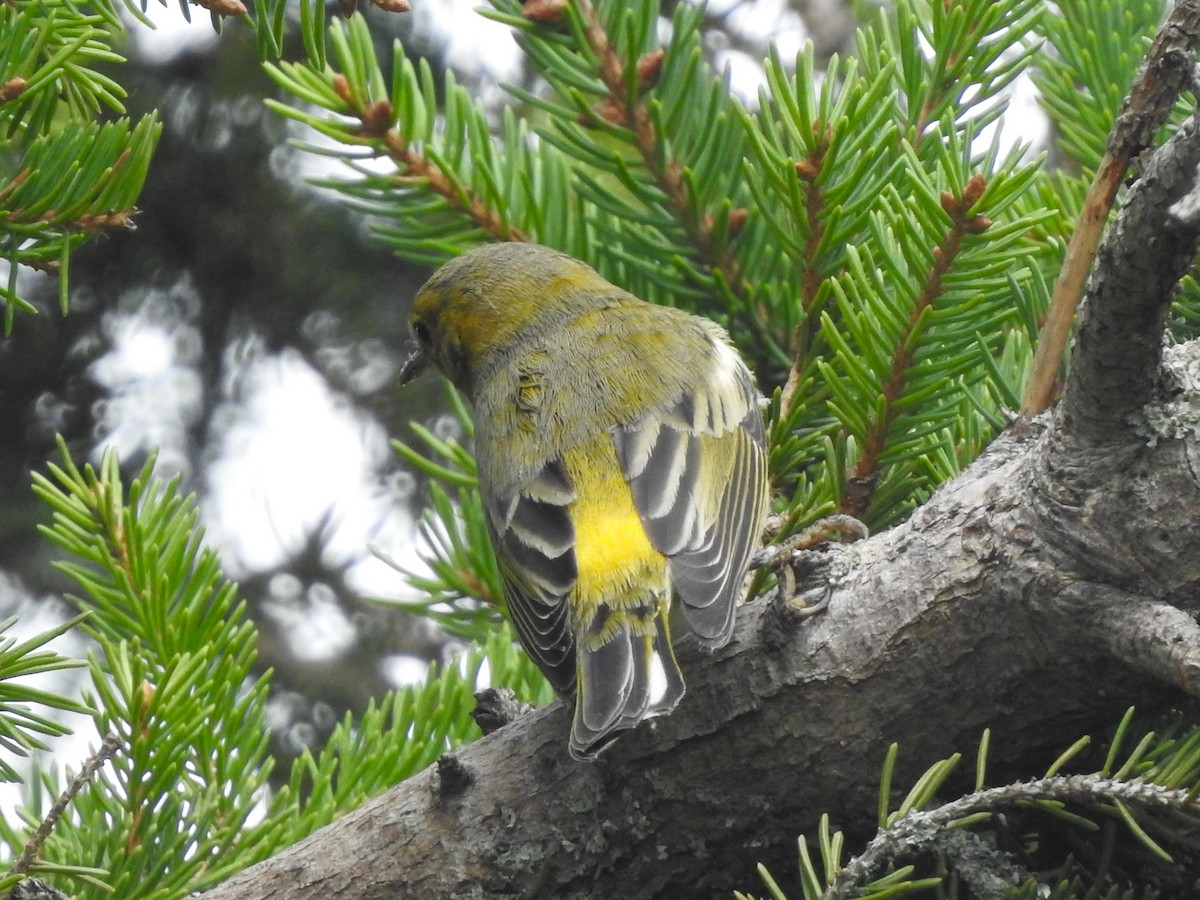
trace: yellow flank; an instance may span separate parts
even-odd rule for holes
[[[578,574],[573,593],[572,614],[581,635],[605,606],[610,613],[600,634],[594,637],[597,645],[605,644],[619,624],[628,625],[633,633],[645,636],[654,635],[656,614],[668,600],[666,558],[653,547],[636,510],[628,484],[622,476],[610,440],[606,434],[588,446],[563,454],[564,465],[578,495],[569,512],[575,527],[575,549]]]

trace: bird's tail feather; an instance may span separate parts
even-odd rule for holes
[[[607,747],[621,732],[635,727],[646,718],[669,713],[675,708],[685,692],[683,677],[674,656],[666,621],[666,611],[662,610],[654,619],[654,631],[647,635],[644,625],[631,617],[625,618],[614,627],[610,620],[605,628],[607,640],[602,643],[586,636],[578,642],[575,714],[569,745],[572,756],[578,759],[592,759]],[[653,671],[660,667],[666,685],[656,697]]]

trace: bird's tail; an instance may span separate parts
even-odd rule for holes
[[[685,684],[673,652],[667,622],[666,604],[656,604],[657,611],[648,609],[613,611],[605,610],[593,620],[579,637],[576,649],[577,669],[575,711],[569,746],[572,757],[583,760],[593,759],[623,731],[633,728],[646,718],[671,713],[685,693]],[[660,666],[666,683],[662,692],[655,697],[653,673]]]

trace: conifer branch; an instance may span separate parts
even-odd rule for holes
[[[959,198],[947,191],[941,194],[941,206],[951,220],[951,225],[940,244],[933,249],[933,263],[911,307],[907,326],[897,339],[893,347],[890,370],[882,388],[881,413],[867,433],[862,455],[847,483],[845,496],[840,505],[840,512],[856,517],[861,516],[869,506],[876,486],[880,463],[895,420],[901,411],[899,402],[904,395],[909,379],[909,371],[915,360],[915,331],[925,319],[927,309],[933,306],[943,293],[943,279],[951,270],[963,247],[964,237],[980,234],[992,225],[986,216],[970,214],[970,210],[982,196],[987,186],[985,178],[977,173],[970,178]]]
[[[1089,280],[1086,301],[1081,309],[1072,356],[1059,408],[1064,438],[1089,444],[1131,442],[1140,446],[1145,439],[1137,434],[1145,408],[1162,383],[1163,330],[1178,282],[1192,269],[1200,239],[1200,223],[1176,216],[1172,208],[1182,199],[1196,192],[1197,166],[1200,162],[1200,123],[1194,113],[1165,144],[1147,158],[1142,176],[1130,189],[1121,210],[1097,251],[1096,269]]]
[[[590,48],[599,60],[598,74],[609,94],[593,112],[602,119],[629,128],[644,165],[664,192],[676,221],[698,250],[704,263],[718,274],[726,286],[737,294],[747,294],[749,286],[744,282],[740,262],[730,253],[718,253],[712,215],[698,209],[683,176],[683,168],[677,159],[662,151],[661,138],[641,95],[656,82],[663,57],[661,49],[646,54],[638,62],[633,71],[629,71],[616,52],[593,4],[587,0],[578,0],[586,23],[585,32]],[[735,230],[745,223],[746,210],[734,210],[730,215],[730,229]]]
[[[1054,776],[977,791],[933,809],[911,811],[880,832],[867,846],[865,850],[844,867],[822,896],[822,900],[840,900],[854,896],[857,888],[868,882],[888,864],[911,857],[927,848],[962,819],[1025,803],[1056,802],[1091,805],[1110,804],[1125,804],[1161,810],[1183,810],[1194,816],[1200,814],[1200,808],[1193,791],[1167,788],[1151,782],[1119,780],[1092,775]]]
[[[825,233],[824,213],[826,204],[825,194],[817,181],[832,139],[832,128],[826,123],[822,140],[800,161],[795,164],[796,175],[803,184],[803,206],[808,236],[804,243],[801,262],[800,301],[803,318],[794,335],[792,348],[793,362],[782,391],[781,409],[784,416],[791,411],[796,392],[799,388],[803,377],[804,357],[808,352],[813,324],[812,310],[824,276],[818,264],[818,256]]]
[[[426,156],[412,148],[410,140],[395,124],[395,112],[389,99],[381,99],[371,102],[357,100],[345,75],[338,73],[333,76],[332,86],[339,98],[349,106],[351,112],[361,123],[360,136],[380,145],[400,171],[395,177],[396,186],[404,187],[421,180],[435,193],[466,214],[474,224],[500,241],[527,241],[531,238],[514,225],[509,225],[468,186],[458,183]]]

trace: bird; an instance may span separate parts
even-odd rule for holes
[[[536,243],[512,242],[478,246],[443,264],[416,293],[409,320],[417,347],[399,375],[406,384],[432,364],[472,403],[479,488],[488,532],[499,564],[506,607],[521,644],[559,694],[575,703],[567,749],[576,760],[592,760],[621,734],[649,718],[672,712],[686,692],[672,644],[670,615],[673,603],[702,646],[715,649],[730,641],[747,568],[768,511],[769,491],[761,397],[750,371],[720,325],[675,308],[649,303],[612,284],[581,260]]]

